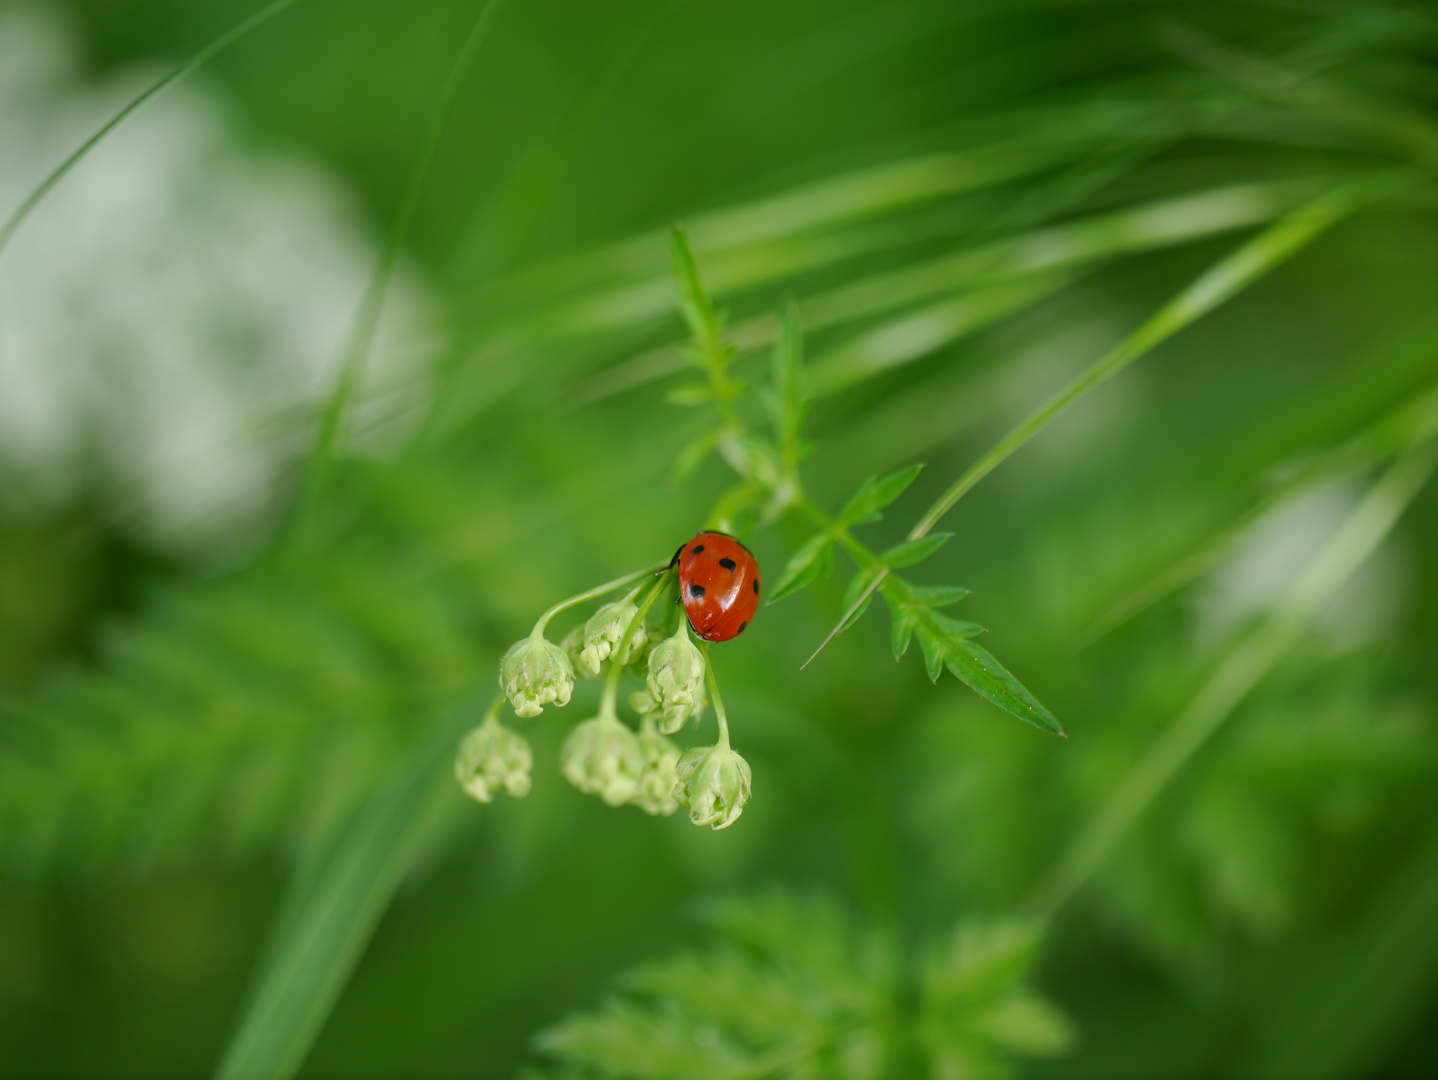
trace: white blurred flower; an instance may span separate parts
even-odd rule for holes
[[[216,99],[191,79],[145,106],[94,148],[42,202],[0,255],[0,497],[47,505],[98,491],[118,518],[147,541],[178,553],[198,553],[261,526],[281,470],[306,447],[312,410],[333,385],[376,254],[351,200],[318,165],[295,154],[257,153],[240,145]],[[133,71],[96,85],[79,81],[76,47],[51,8],[4,6],[0,19],[0,218],[9,214],[55,165],[156,76]],[[370,446],[394,437],[422,400],[425,387],[416,361],[425,346],[426,304],[410,271],[393,284],[367,374],[354,430]]]

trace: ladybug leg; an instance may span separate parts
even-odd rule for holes
[[[668,564],[668,568],[672,568],[678,563],[681,556],[688,541],[683,542],[685,543],[681,543]]]

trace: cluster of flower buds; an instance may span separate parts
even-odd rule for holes
[[[483,723],[469,733],[461,742],[455,763],[456,778],[471,797],[484,804],[492,801],[494,793],[501,790],[514,797],[522,797],[530,791],[531,781],[532,753],[529,744],[522,736],[498,722],[496,708],[488,715]]]
[[[483,722],[461,742],[455,765],[456,776],[466,792],[479,801],[488,803],[498,790],[519,798],[529,791],[532,756],[528,742],[498,721],[498,712],[507,699],[518,717],[537,717],[547,704],[562,707],[570,702],[576,677],[606,680],[597,714],[574,727],[560,753],[560,773],[583,793],[597,795],[610,806],[633,805],[652,815],[670,815],[683,805],[694,824],[724,829],[739,817],[750,793],[750,767],[729,745],[727,721],[705,653],[693,641],[687,619],[681,615],[673,632],[645,622],[646,615],[674,576],[665,569],[647,592],[643,579],[619,599],[604,604],[556,646],[545,637],[546,622],[559,611],[635,579],[631,577],[560,603],[544,615],[529,636],[513,644],[500,662],[500,695]],[[716,745],[683,751],[668,737],[704,712],[706,680],[713,693],[720,732]],[[620,718],[616,706],[618,685],[626,669],[644,680],[644,688],[630,695],[630,706],[642,717],[637,732]]]

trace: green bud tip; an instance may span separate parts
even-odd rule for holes
[[[511,646],[501,661],[499,679],[500,686],[520,718],[534,717],[543,711],[543,706],[552,703],[561,708],[569,702],[573,690],[574,670],[569,658],[561,648],[547,641],[537,627],[535,632]]]
[[[491,802],[496,792],[503,791],[514,797],[522,797],[529,792],[531,785],[532,752],[530,746],[522,736],[501,724],[491,715],[481,724],[468,733],[460,743],[454,766],[456,778],[469,796],[482,803]]]
[[[726,828],[739,817],[751,793],[751,771],[746,761],[737,753],[724,744],[721,737],[721,744],[711,747],[696,747],[684,753],[676,764],[677,783],[673,793],[674,798],[689,809],[691,822],[717,830]]]
[[[585,624],[581,644],[579,665],[584,672],[597,676],[601,663],[617,651],[621,638],[638,612],[635,599],[643,586],[642,582],[620,599],[600,607]],[[636,629],[630,643],[631,650],[642,645],[645,639],[645,629],[641,626]]]

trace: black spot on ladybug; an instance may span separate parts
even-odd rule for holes
[[[760,587],[758,579],[755,579],[752,584],[753,584],[753,590],[755,594],[758,594],[760,590]]]
[[[747,621],[741,623],[735,635],[740,634],[746,629],[747,625]]]
[[[701,598],[705,596],[705,588],[697,584],[691,584],[689,590],[692,597]]]
[[[701,553],[705,550],[703,545],[698,545],[691,549],[690,554],[693,555],[697,555]]]
[[[721,566],[727,570],[734,571],[737,567],[736,562],[730,558],[724,557],[719,560]]]

